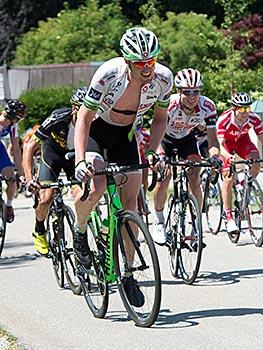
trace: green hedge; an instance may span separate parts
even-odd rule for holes
[[[51,87],[38,89],[34,89],[26,92],[20,95],[19,99],[27,105],[28,111],[27,118],[21,121],[19,124],[20,133],[30,128],[36,124],[41,124],[50,114],[54,109],[71,106],[70,102],[70,98],[72,94],[73,89],[78,88],[73,86],[61,86],[57,87]]]

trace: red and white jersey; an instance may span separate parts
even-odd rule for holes
[[[205,96],[200,96],[198,103],[193,114],[188,116],[183,110],[180,101],[180,94],[172,94],[171,97],[170,104],[168,110],[168,123],[167,127],[166,134],[176,139],[180,139],[188,135],[196,126],[201,125],[206,126],[206,128],[215,128],[216,124],[217,114],[216,107],[213,101]]]
[[[231,108],[222,113],[217,122],[217,134],[218,138],[222,138],[233,141],[238,141],[242,136],[247,135],[250,129],[253,128],[258,136],[259,135],[263,134],[263,123],[260,118],[256,113],[250,112],[247,118],[243,124],[239,124],[235,117],[234,110]]]

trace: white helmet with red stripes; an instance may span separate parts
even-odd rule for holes
[[[202,85],[203,87],[203,78],[201,74],[198,70],[191,68],[185,68],[187,69],[180,70],[175,77],[175,84],[176,88],[200,88]]]

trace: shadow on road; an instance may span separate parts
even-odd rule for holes
[[[161,310],[157,322],[153,328],[160,326],[165,326],[170,325],[169,329],[170,328],[185,328],[194,326],[198,326],[200,322],[198,320],[207,318],[220,317],[235,317],[240,316],[253,315],[257,314],[259,315],[263,315],[263,308],[229,308],[225,309],[218,309],[204,310],[189,312],[181,313],[174,315],[169,315],[170,311],[166,309],[167,310]]]
[[[243,279],[262,278],[263,276],[263,269],[250,269],[252,270],[229,271],[219,273],[207,271],[203,271],[199,273],[199,277],[194,284],[194,286],[206,287],[207,286],[218,286],[231,284],[238,283]],[[185,283],[179,278],[174,280],[162,280],[162,285],[182,285]]]
[[[39,254],[35,253],[29,254],[31,253],[26,253],[24,254],[15,256],[5,257],[1,257],[0,260],[0,269],[10,269],[23,267],[28,266],[28,263],[33,261],[40,257]]]

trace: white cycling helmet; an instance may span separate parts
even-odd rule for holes
[[[232,105],[237,106],[247,106],[251,105],[253,101],[251,96],[248,94],[244,92],[238,92],[234,94],[233,94],[230,101]]]
[[[186,69],[180,70],[175,77],[175,84],[176,88],[200,88],[202,85],[203,87],[203,78],[201,74],[198,70],[192,68],[188,68]]]
[[[124,58],[131,61],[136,61],[140,60],[144,61],[154,57],[159,53],[160,47],[156,35],[152,32],[142,27],[135,27],[127,30],[120,40],[120,48]]]

